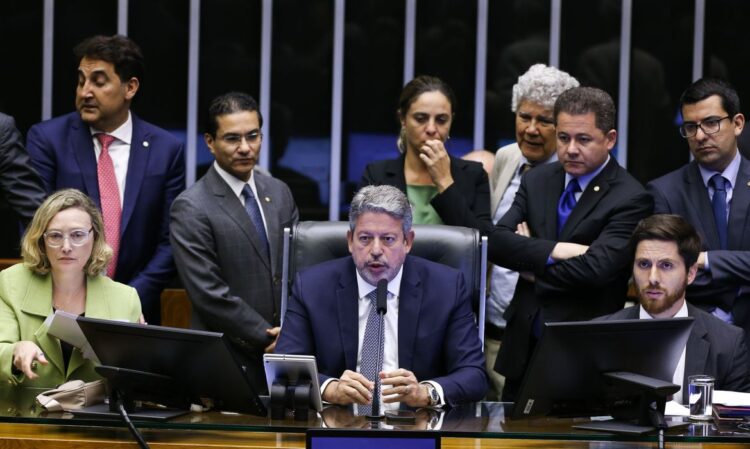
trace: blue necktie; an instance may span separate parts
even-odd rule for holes
[[[566,222],[577,203],[575,196],[576,193],[581,191],[580,185],[575,177],[569,182],[560,198],[558,205],[558,220],[557,235],[559,237]]]
[[[384,351],[384,335],[379,333],[379,319],[377,311],[376,299],[377,289],[366,295],[371,304],[371,309],[368,315],[366,324],[361,353],[361,363],[360,370],[361,374],[375,383],[373,394],[373,401],[380,400],[380,382],[378,374],[382,370]],[[372,414],[372,405],[360,405],[358,408],[358,415],[363,416]]]
[[[242,194],[245,199],[245,208],[255,228],[259,238],[267,256],[270,254],[269,245],[261,213],[260,208],[255,199],[255,197],[249,185],[245,184],[242,191]]]
[[[712,207],[721,247],[721,249],[727,249],[727,194],[726,189],[728,182],[721,174],[715,174],[709,180],[714,190],[712,201]]]

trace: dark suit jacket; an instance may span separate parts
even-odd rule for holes
[[[694,226],[703,239],[703,250],[708,251],[709,271],[700,270],[696,279],[687,289],[687,300],[694,305],[704,308],[722,307],[733,312],[736,324],[745,329],[746,337],[750,328],[750,161],[742,157],[737,179],[733,190],[728,223],[728,250],[721,250],[710,200],[705,186],[700,175],[698,164],[694,161],[676,170],[649,183],[647,188],[654,197],[656,213],[668,213],[680,215]],[[741,287],[748,291],[740,294]]]
[[[284,227],[291,227],[298,220],[298,211],[288,187],[283,182],[255,171],[254,179],[265,217],[270,248],[270,260],[262,248],[257,232],[240,200],[232,191],[212,165],[205,176],[184,192],[174,201],[171,211],[171,239],[178,271],[193,305],[192,328],[226,333],[249,367],[254,367],[253,374],[260,387],[265,388],[265,378],[261,361],[263,349],[272,342],[265,330],[279,325],[280,313],[282,241]]]
[[[398,354],[400,367],[413,371],[418,381],[433,380],[442,386],[447,404],[480,401],[486,393],[487,380],[484,368],[484,359],[471,307],[470,297],[460,273],[448,267],[413,256],[407,256],[403,268],[399,302],[398,331]],[[310,354],[316,357],[321,382],[330,377],[338,377],[347,369],[355,371],[358,354],[358,289],[355,266],[350,256],[321,263],[297,274],[276,352],[284,354]]]
[[[494,263],[520,272],[529,271],[535,274],[535,282],[519,279],[513,298],[504,316],[508,322],[495,369],[510,379],[521,380],[530,356],[532,328],[535,316],[539,313],[544,321],[571,321],[588,319],[621,309],[625,301],[631,261],[627,250],[629,238],[638,221],[652,213],[653,201],[641,185],[620,166],[613,156],[607,165],[589,184],[571,213],[558,239],[557,236],[557,204],[564,188],[565,172],[559,162],[539,166],[524,175],[512,206],[499,222],[489,238],[489,259]],[[591,245],[584,255],[549,265],[547,261],[557,241]],[[526,238],[515,233],[517,224],[526,221],[533,238]]]
[[[29,157],[23,146],[20,132],[16,128],[13,118],[4,114],[0,113],[0,216],[4,217],[0,221],[0,257],[19,257],[20,234],[21,226],[25,226],[32,218],[36,210],[46,196],[45,192],[42,187],[42,181],[35,169],[31,165]]]
[[[162,290],[173,277],[175,272],[169,240],[169,206],[185,185],[185,168],[183,144],[167,132],[140,119],[132,114],[133,130],[122,211],[119,256],[114,280],[131,285],[138,291],[146,320],[157,325],[160,320],[160,295]],[[48,193],[64,188],[75,188],[89,195],[96,204],[100,206],[95,152],[89,126],[82,122],[78,113],[74,112],[35,125],[28,131],[27,147],[34,166],[40,174]]]
[[[432,199],[431,204],[445,224],[457,226],[473,227],[479,229],[484,235],[492,226],[490,210],[490,193],[488,177],[480,163],[450,157],[451,171],[455,183],[443,192]],[[405,156],[401,154],[400,158],[373,162],[367,166],[360,182],[360,187],[368,185],[390,185],[398,188],[406,194],[406,184],[404,168]]]
[[[699,309],[688,304],[688,315],[694,318],[694,323],[687,344],[682,390],[684,404],[688,404],[688,378],[693,375],[702,374],[713,376],[715,380],[715,389],[745,392],[750,392],[750,358],[745,342],[744,331],[738,327],[730,325],[711,315]],[[598,319],[605,320],[639,319],[639,306],[633,306]]]

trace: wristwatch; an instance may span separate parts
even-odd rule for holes
[[[424,385],[426,386],[429,398],[429,406],[435,406],[439,404],[440,402],[440,397],[438,392],[436,388],[430,383],[425,383]]]

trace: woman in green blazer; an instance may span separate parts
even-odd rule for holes
[[[22,263],[0,272],[0,380],[16,385],[50,388],[71,379],[92,380],[99,378],[91,361],[84,359],[80,351],[48,334],[44,320],[57,310],[90,317],[143,323],[139,298],[134,288],[113,281],[102,275],[112,257],[112,249],[105,243],[103,222],[100,212],[90,198],[76,189],[67,189],[51,194],[38,209],[21,242]]]

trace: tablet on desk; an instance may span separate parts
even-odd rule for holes
[[[310,379],[312,392],[312,408],[319,412],[322,410],[322,404],[316,360],[314,356],[306,355],[268,354],[264,354],[263,359],[268,389],[269,393],[272,389],[273,381],[278,378],[286,378],[289,385],[295,384],[301,379]]]

